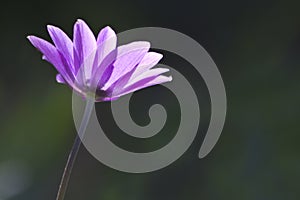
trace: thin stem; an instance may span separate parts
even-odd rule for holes
[[[70,177],[76,158],[81,145],[81,142],[80,135],[82,138],[86,130],[91,114],[94,105],[94,101],[92,98],[88,98],[86,104],[86,105],[84,113],[80,127],[78,134],[76,136],[74,143],[70,152],[62,177],[57,195],[56,200],[63,200],[67,189]]]

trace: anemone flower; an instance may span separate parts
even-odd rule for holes
[[[43,39],[33,36],[27,37],[33,46],[37,48],[43,55],[42,58],[52,64],[57,69],[56,82],[67,85],[84,98],[87,99],[86,108],[81,125],[68,159],[58,192],[57,200],[62,200],[64,196],[72,168],[81,143],[79,135],[82,135],[86,129],[94,102],[110,101],[115,100],[122,96],[150,86],[164,83],[172,80],[172,77],[161,75],[169,70],[162,68],[152,68],[162,59],[162,54],[154,52],[149,52],[150,47],[150,43],[145,41],[138,41],[117,47],[117,37],[114,31],[108,26],[102,29],[96,38],[88,26],[84,21],[79,19],[74,25],[73,38],[73,42],[60,28],[50,25],[46,26],[53,43],[52,44]]]
[[[60,29],[49,24],[47,28],[54,45],[42,39],[35,36],[28,36],[29,41],[43,54],[43,58],[54,66],[58,72],[56,78],[57,82],[68,85],[81,95],[87,97],[92,92],[96,91],[96,101],[109,101],[117,99],[121,96],[149,86],[171,81],[171,77],[160,75],[168,71],[168,69],[162,68],[152,68],[162,59],[162,54],[154,52],[149,52],[150,47],[150,43],[145,41],[134,42],[117,47],[117,38],[115,32],[108,26],[102,29],[99,33],[96,39],[93,33],[88,26],[83,20],[78,20],[74,26],[73,41]]]

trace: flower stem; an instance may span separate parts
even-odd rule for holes
[[[86,130],[91,114],[94,105],[94,101],[92,98],[88,98],[86,102],[85,110],[84,113],[79,130],[78,134],[77,134],[71,150],[62,176],[59,188],[57,195],[56,200],[63,200],[67,189],[70,177],[76,158],[81,145],[81,139],[83,136]]]

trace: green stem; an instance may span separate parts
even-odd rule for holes
[[[63,200],[67,189],[70,177],[76,158],[81,145],[81,140],[80,135],[82,138],[86,130],[91,114],[94,105],[94,101],[92,98],[88,98],[87,100],[85,109],[81,124],[79,130],[78,134],[76,136],[74,143],[70,152],[61,180],[59,188],[57,195],[56,200]]]

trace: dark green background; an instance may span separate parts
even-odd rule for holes
[[[153,26],[170,28],[185,33],[199,42],[210,54],[219,68],[225,84],[228,98],[228,110],[226,122],[221,138],[211,153],[201,161],[197,156],[209,119],[209,99],[205,85],[200,77],[194,76],[190,65],[167,52],[163,62],[178,69],[189,78],[198,93],[203,114],[198,136],[188,151],[177,161],[168,167],[156,172],[145,174],[129,174],[116,171],[105,166],[96,160],[82,147],[73,172],[66,199],[73,200],[127,200],[174,199],[178,200],[195,199],[215,200],[224,199],[254,200],[299,199],[300,161],[299,131],[300,103],[300,2],[295,0],[283,1],[240,1],[236,0],[222,1],[167,1],[160,0],[142,1],[65,1],[61,0],[45,1],[19,1],[1,2],[0,23],[0,54],[1,58],[0,79],[0,200],[5,199],[4,193],[10,190],[12,200],[54,200],[64,165],[75,134],[71,106],[71,91],[65,86],[55,83],[55,70],[51,65],[41,60],[41,56],[26,39],[27,34],[33,34],[49,39],[46,29],[47,24],[59,25],[71,36],[73,23],[79,18],[85,19],[95,33],[108,24],[118,32],[138,27]],[[133,97],[131,107],[133,117],[140,125],[147,122],[145,105],[149,105],[158,100],[170,100],[168,112],[175,113],[169,119],[168,126],[155,141],[146,142],[132,141],[116,130],[109,111],[109,102],[97,106],[98,112],[105,124],[110,138],[125,148],[143,150],[159,147],[170,140],[175,133],[178,120],[175,115],[178,110],[176,102],[161,86],[138,92]]]

